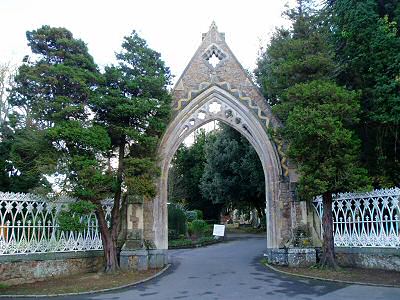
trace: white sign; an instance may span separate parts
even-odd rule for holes
[[[222,236],[223,238],[225,230],[225,225],[218,225],[214,224],[213,233],[214,236]]]

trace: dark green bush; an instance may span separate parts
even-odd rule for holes
[[[193,222],[192,220],[190,227],[192,235],[193,235],[198,238],[203,237],[208,225],[204,220],[194,220]]]
[[[209,237],[213,235],[213,227],[215,226],[208,224],[207,225],[207,226],[204,232],[204,236],[207,237]]]
[[[187,222],[186,215],[184,210],[181,206],[174,204],[169,204],[168,207],[168,222],[169,234],[173,235],[175,239],[179,238],[180,235],[186,235],[187,227]],[[170,241],[172,238],[169,237]]]
[[[177,231],[172,229],[168,229],[168,240],[175,240],[179,239],[179,235],[180,236],[177,232]]]
[[[188,239],[181,239],[177,240],[170,240],[168,244],[170,248],[178,247],[182,247],[191,246],[193,244],[192,240]]]
[[[198,209],[194,210],[196,212],[197,216],[197,218],[195,219],[202,220],[203,220],[203,212],[200,210],[196,210]]]
[[[193,210],[191,211],[186,211],[186,215],[187,219],[188,222],[192,222],[194,220],[202,220],[203,218],[203,212],[200,210]]]

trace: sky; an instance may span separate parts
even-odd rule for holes
[[[147,41],[150,47],[161,53],[162,58],[170,68],[176,80],[181,74],[201,42],[201,33],[206,32],[214,19],[220,32],[225,32],[226,40],[232,51],[246,69],[254,70],[260,47],[267,44],[275,27],[279,27],[286,22],[282,15],[286,3],[294,0],[249,0],[245,1],[231,0],[204,0],[200,1],[186,0],[106,0],[0,0],[0,63],[10,61],[17,64],[22,61],[23,56],[30,53],[25,36],[26,31],[36,29],[43,25],[68,28],[76,38],[80,38],[87,43],[90,52],[98,65],[104,66],[115,62],[114,53],[119,51],[124,36],[129,35],[134,29]]]

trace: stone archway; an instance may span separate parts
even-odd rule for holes
[[[172,91],[173,101],[173,114],[171,120],[159,146],[159,152],[161,175],[158,181],[158,192],[156,197],[150,200],[131,202],[128,206],[128,241],[125,245],[120,257],[133,255],[131,247],[127,246],[130,238],[134,240],[141,240],[155,250],[157,254],[162,256],[168,247],[167,200],[168,172],[171,160],[179,146],[188,135],[201,126],[213,120],[221,121],[233,127],[248,139],[258,154],[264,170],[266,191],[267,232],[266,241],[266,246],[272,258],[279,255],[281,247],[285,246],[291,237],[291,229],[300,223],[307,223],[307,213],[305,205],[294,201],[292,190],[297,177],[294,169],[290,167],[282,150],[283,144],[270,138],[268,132],[281,126],[280,122],[273,114],[269,105],[231,51],[225,41],[225,34],[218,31],[217,26],[213,22],[209,31],[202,36],[202,42]],[[141,243],[130,243],[136,245]]]
[[[269,248],[274,248],[279,246],[279,236],[276,231],[277,223],[276,218],[279,214],[277,205],[272,205],[273,200],[279,198],[279,182],[281,175],[281,170],[278,155],[274,147],[261,123],[254,114],[249,113],[249,109],[234,96],[230,93],[217,85],[211,85],[196,97],[183,109],[179,113],[174,119],[169,126],[160,145],[161,171],[161,176],[159,186],[159,202],[158,206],[164,208],[154,212],[160,214],[154,217],[154,228],[158,229],[155,233],[154,240],[157,248],[167,249],[167,232],[166,211],[165,211],[168,195],[167,191],[168,177],[168,172],[171,160],[179,146],[188,135],[201,126],[211,121],[216,120],[226,123],[238,131],[247,138],[257,152],[263,167],[265,178],[266,188],[267,226],[268,230],[267,243]]]

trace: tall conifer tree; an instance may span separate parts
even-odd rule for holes
[[[299,0],[297,8],[287,13],[292,23],[292,28],[287,30],[279,29],[260,59],[257,73],[259,82],[262,86],[275,111],[284,123],[284,129],[280,132],[289,144],[288,155],[297,163],[300,179],[298,183],[298,190],[301,198],[311,201],[318,195],[322,195],[324,208],[323,219],[323,252],[321,264],[331,267],[337,267],[334,250],[332,208],[332,194],[345,191],[351,191],[369,187],[366,170],[359,166],[360,141],[351,129],[357,123],[360,110],[358,94],[337,85],[333,79],[337,68],[333,58],[334,54],[328,42],[328,32],[323,20],[324,15],[312,10],[313,5],[312,1]]]

